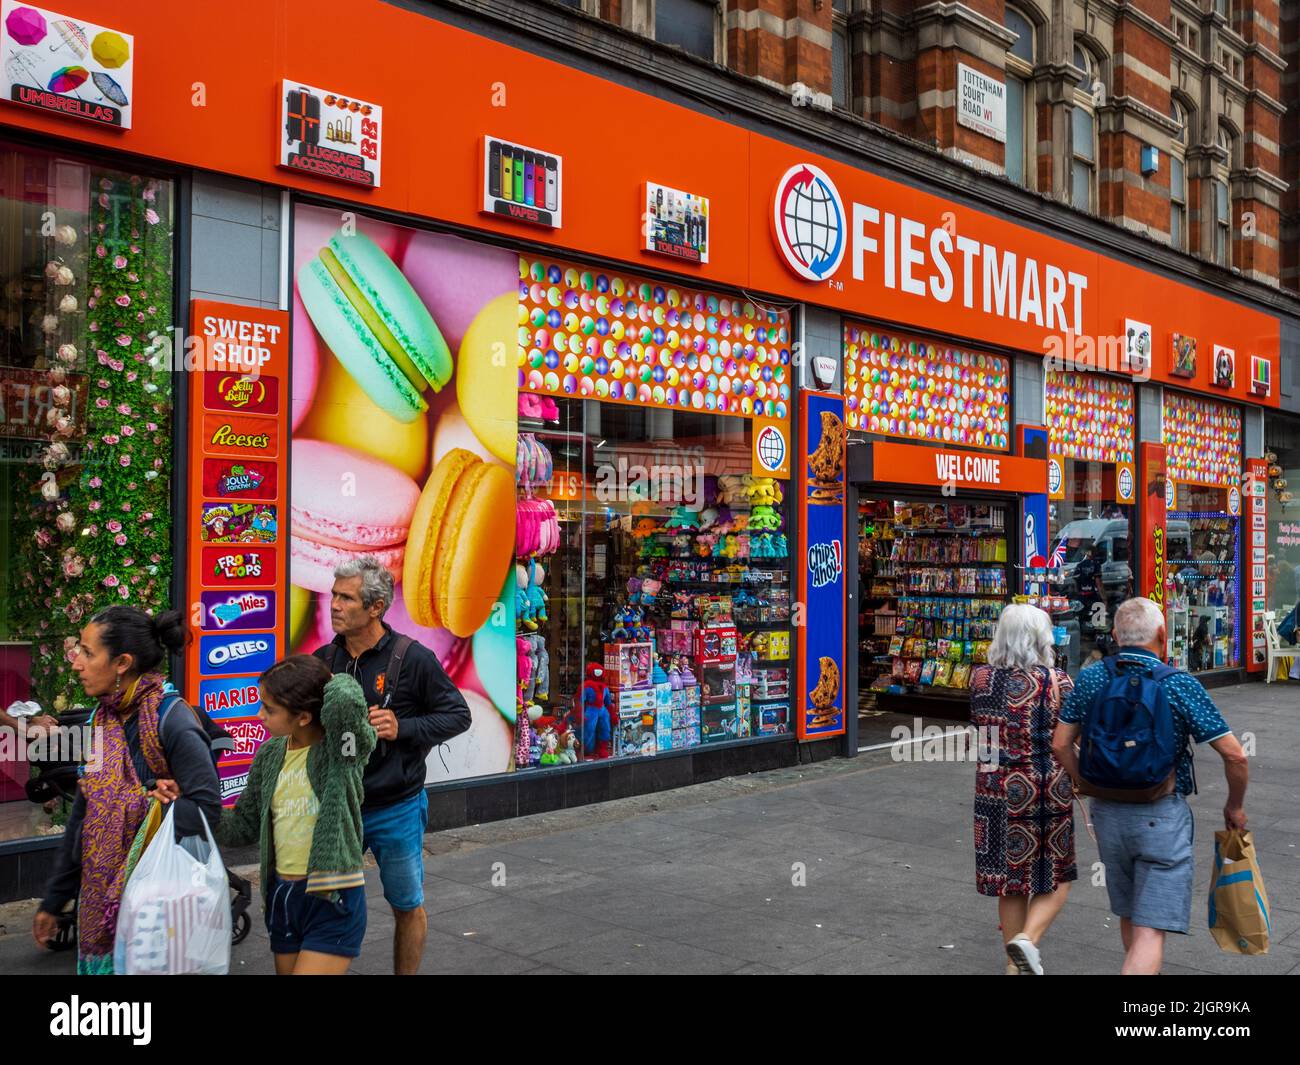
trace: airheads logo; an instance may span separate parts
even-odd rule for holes
[[[774,230],[778,245],[788,265],[798,276],[811,281],[822,281],[832,276],[841,264],[845,253],[847,224],[843,201],[834,183],[825,172],[815,165],[802,163],[788,169],[777,184],[773,205]]]
[[[839,539],[828,542],[811,544],[807,551],[807,562],[811,586],[818,588],[837,582],[843,573],[843,544]]]

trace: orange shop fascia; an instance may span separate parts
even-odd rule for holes
[[[1038,354],[1065,332],[1096,339],[1123,334],[1127,318],[1152,325],[1152,379],[1246,403],[1276,407],[1278,396],[1251,396],[1246,372],[1227,391],[1210,386],[1213,346],[1231,347],[1243,369],[1250,355],[1265,359],[1276,382],[1281,329],[1276,316],[973,208],[877,175],[379,0],[230,0],[156,10],[104,0],[68,0],[71,14],[134,34],[136,55],[132,129],[118,132],[6,102],[0,105],[0,122],[64,138],[530,241],[649,267],[642,231],[644,183],[650,181],[710,198],[709,263],[675,265],[701,284],[746,289],[857,312],[870,305],[873,318]],[[379,188],[360,189],[279,167],[281,79],[332,86],[384,107],[383,178]],[[482,213],[481,154],[485,134],[531,145],[563,158],[563,228],[546,230]],[[783,250],[781,211],[812,190],[838,210],[839,233],[815,253]],[[1194,336],[1201,354],[1195,379],[1170,376],[1173,333]]]

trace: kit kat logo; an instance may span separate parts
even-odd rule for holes
[[[269,375],[249,376],[230,373],[210,372],[204,375],[204,406],[210,410],[226,410],[242,413],[256,413],[275,414],[278,410],[278,379]]]
[[[828,542],[811,544],[808,548],[807,555],[808,570],[813,588],[820,588],[838,581],[843,572],[843,543],[839,539]]]

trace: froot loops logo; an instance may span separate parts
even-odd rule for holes
[[[789,267],[799,276],[811,281],[822,281],[835,274],[844,258],[846,226],[843,201],[833,182],[826,173],[814,165],[802,163],[788,169],[778,183],[774,197],[774,229],[778,245]]]

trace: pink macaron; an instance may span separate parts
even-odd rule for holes
[[[400,577],[411,518],[420,493],[412,478],[385,463],[354,450],[317,440],[294,440],[291,509],[291,579],[294,584],[313,591],[327,592],[332,588],[334,568],[346,560],[369,554],[377,558],[396,578]]]

